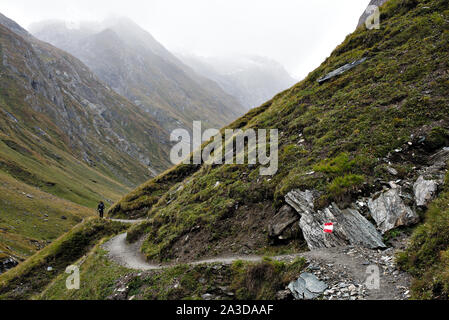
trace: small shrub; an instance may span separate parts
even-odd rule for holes
[[[347,175],[340,177],[335,178],[328,186],[327,188],[333,198],[340,198],[344,195],[354,191],[362,185],[365,180],[364,176],[360,175],[352,174],[347,174]]]
[[[313,167],[315,171],[327,173],[333,175],[339,175],[343,173],[347,172],[352,168],[355,163],[355,160],[350,160],[348,153],[341,153],[336,157],[332,159],[327,159],[322,161],[318,164]]]

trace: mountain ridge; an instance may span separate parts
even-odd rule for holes
[[[89,31],[81,25],[79,29],[69,30],[63,22],[53,22],[47,25],[44,21],[30,28],[37,37],[62,48],[78,57],[90,67],[100,78],[111,86],[114,90],[128,98],[143,110],[152,114],[159,122],[165,128],[169,131],[181,126],[191,130],[193,120],[202,120],[205,128],[217,128],[229,123],[243,113],[242,108],[236,99],[227,94],[214,82],[198,75],[174,56],[158,42],[154,38],[151,34],[141,28],[129,19],[117,18],[99,24],[96,30]],[[116,37],[112,36],[111,31],[115,33]],[[110,30],[103,34],[104,30]]]

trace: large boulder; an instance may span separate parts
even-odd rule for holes
[[[394,188],[384,191],[379,194],[375,198],[369,199],[368,206],[371,216],[375,220],[379,229],[383,233],[400,226],[407,226],[415,224],[419,221],[419,216],[410,207],[406,205],[401,197],[400,188]]]
[[[433,199],[436,194],[438,188],[438,184],[436,180],[426,180],[423,176],[419,176],[413,187],[416,205],[426,207],[431,200]]]
[[[314,191],[307,190],[303,191],[296,189],[289,192],[285,197],[286,202],[291,206],[302,216],[303,213],[312,214],[314,211],[314,205],[313,203],[318,194]]]
[[[311,250],[319,248],[349,245],[360,245],[369,248],[385,248],[382,237],[373,225],[355,209],[349,208],[341,210],[335,203],[322,210],[314,210],[313,201],[316,193],[308,190],[304,191],[297,190],[293,190],[286,195],[285,200],[289,204],[296,210],[301,217],[299,224],[302,230],[304,238]],[[332,233],[325,233],[323,229],[325,223],[333,223],[334,228]]]
[[[321,281],[314,275],[310,273],[304,272],[300,276],[297,280],[289,283],[288,288],[296,299],[312,299],[316,298],[324,292],[328,288],[327,284]]]
[[[285,240],[289,239],[294,238],[296,234],[300,232],[299,227],[295,229],[294,225],[300,218],[293,208],[288,205],[284,205],[274,217],[273,217],[271,222],[268,226],[268,234],[270,238],[280,240]]]

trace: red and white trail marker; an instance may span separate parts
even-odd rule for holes
[[[323,231],[326,233],[332,233],[333,231],[333,223],[325,223],[324,226]]]

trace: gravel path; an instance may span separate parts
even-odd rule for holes
[[[147,220],[148,219],[138,219],[134,220],[118,219],[109,219],[109,220],[122,223],[129,224],[135,224],[143,222]]]

